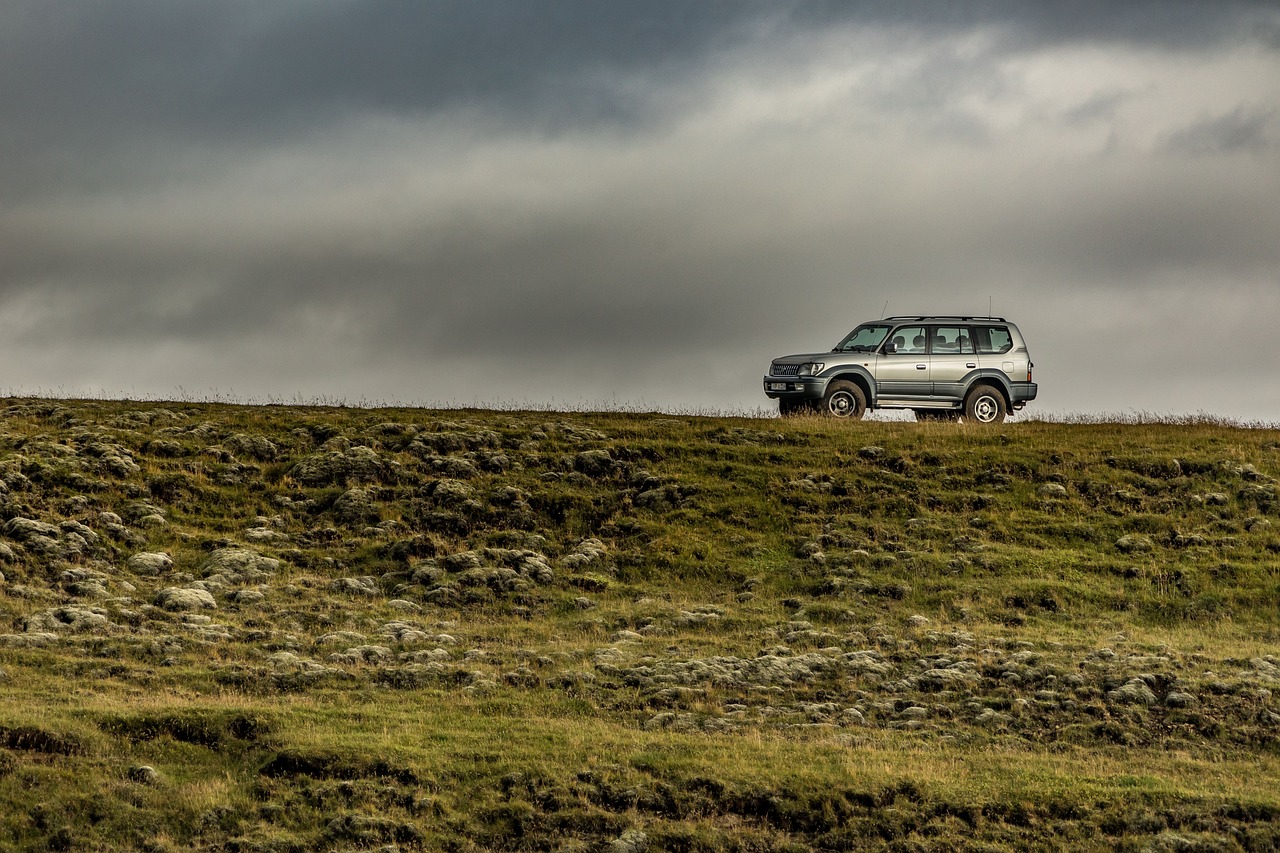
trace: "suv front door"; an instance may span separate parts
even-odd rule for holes
[[[930,374],[926,330],[925,326],[904,326],[894,330],[876,360],[877,397],[887,399],[916,398],[927,397],[930,393]],[[889,353],[887,343],[896,344],[896,352]]]

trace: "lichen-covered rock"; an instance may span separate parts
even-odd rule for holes
[[[330,584],[330,589],[335,592],[347,594],[373,597],[382,594],[376,580],[370,576],[361,577],[344,577],[333,580]]]
[[[1152,541],[1147,537],[1135,535],[1125,535],[1116,540],[1115,547],[1123,553],[1132,553],[1149,551],[1154,548]]]
[[[101,633],[113,626],[105,610],[98,608],[86,608],[74,606],[63,606],[29,616],[24,622],[24,631],[36,633],[60,633],[64,631],[83,633]]]
[[[1124,684],[1110,691],[1107,695],[1110,700],[1118,704],[1131,704],[1149,706],[1157,705],[1157,696],[1141,678],[1133,678]]]
[[[349,525],[360,525],[377,523],[379,516],[373,493],[365,489],[354,488],[348,490],[338,497],[333,506],[334,517],[340,522]]]
[[[385,476],[391,468],[371,447],[356,446],[345,450],[332,450],[307,456],[298,462],[290,471],[290,475],[301,484],[309,486],[319,486],[344,483],[348,481],[373,482]]]
[[[260,575],[270,575],[277,572],[281,564],[279,559],[268,557],[250,549],[234,547],[216,549],[200,567],[201,574],[207,577],[216,574],[231,574],[243,576],[251,580]]]
[[[157,592],[153,603],[157,606],[170,611],[192,611],[204,609],[216,609],[216,603],[211,593],[206,590],[187,587],[168,587]]]
[[[609,853],[643,853],[647,851],[649,842],[647,834],[638,829],[629,829],[611,842],[607,849]]]
[[[135,574],[141,576],[157,576],[169,570],[173,565],[172,557],[168,554],[163,552],[143,552],[131,556],[126,562],[126,567]]]
[[[263,436],[239,433],[232,436],[224,442],[225,446],[234,453],[246,456],[262,461],[271,461],[276,459],[279,451],[275,444]]]
[[[454,505],[463,503],[471,499],[474,490],[468,484],[459,480],[449,479],[441,479],[428,484],[423,490],[425,494],[437,503],[444,505]]]
[[[574,458],[573,465],[576,470],[589,476],[598,477],[610,473],[614,465],[614,461],[609,452],[602,449],[580,451]]]
[[[573,552],[561,558],[560,563],[568,569],[579,569],[597,563],[603,562],[607,555],[606,547],[601,540],[594,538],[589,538],[581,541]]]
[[[55,525],[24,517],[14,517],[5,523],[3,530],[5,534],[19,541],[28,542],[38,538],[56,539],[62,531]]]
[[[44,648],[54,644],[59,640],[58,634],[46,631],[32,631],[19,634],[6,634],[0,635],[0,648]]]

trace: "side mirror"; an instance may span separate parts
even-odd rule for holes
[[[884,345],[884,352],[887,354],[892,354],[897,352],[898,348],[895,342],[890,341]]]

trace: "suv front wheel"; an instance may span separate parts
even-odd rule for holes
[[[835,380],[830,383],[823,398],[822,410],[825,414],[844,419],[858,420],[862,418],[866,408],[866,400],[862,391],[855,383],[845,380]]]
[[[966,398],[964,412],[965,421],[982,424],[994,424],[1003,422],[1007,412],[1007,405],[1003,396],[1000,391],[991,385],[982,384],[974,387]]]

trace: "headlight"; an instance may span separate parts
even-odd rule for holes
[[[825,363],[805,363],[800,366],[799,373],[800,376],[812,376],[820,374],[825,368]]]

